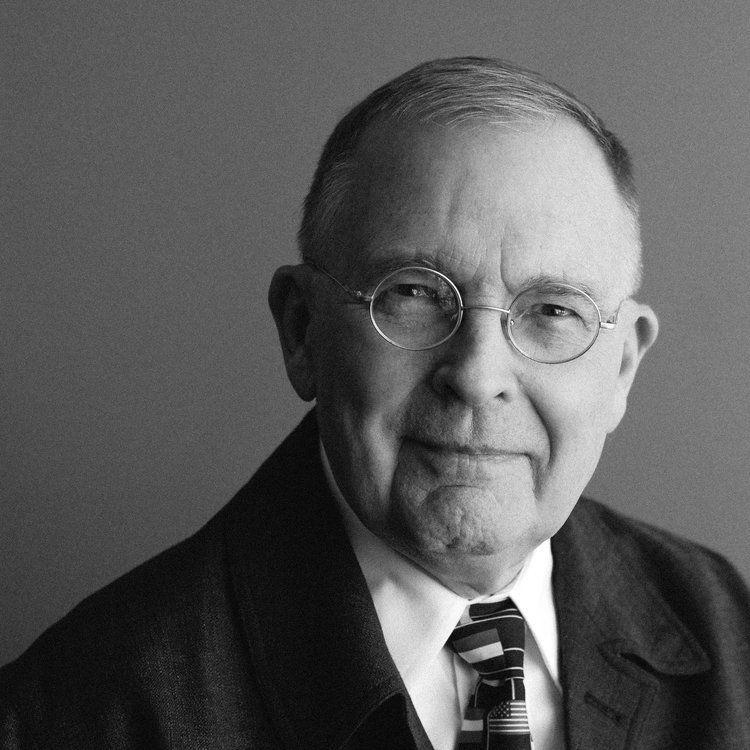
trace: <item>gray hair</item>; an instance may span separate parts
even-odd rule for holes
[[[328,246],[335,223],[344,208],[350,186],[357,148],[368,128],[375,122],[402,121],[422,124],[437,123],[448,126],[458,126],[475,121],[486,123],[509,123],[532,119],[547,119],[565,115],[580,123],[594,138],[610,169],[618,192],[632,215],[635,235],[639,237],[639,211],[630,156],[624,146],[591,108],[567,91],[537,74],[498,59],[471,57],[431,60],[415,67],[380,87],[349,111],[339,122],[325,144],[306,198],[298,238],[302,258],[320,258]],[[642,276],[639,241],[638,251],[629,262],[633,291],[639,287]]]

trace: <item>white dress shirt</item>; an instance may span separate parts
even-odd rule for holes
[[[493,595],[467,600],[450,590],[410,560],[394,550],[366,528],[351,509],[338,488],[321,444],[321,453],[328,482],[339,506],[347,533],[371,594],[387,646],[428,736],[436,750],[454,750],[460,729],[462,716],[477,679],[477,672],[445,645],[465,607],[474,602],[500,601],[510,595],[526,620],[525,680],[527,707],[534,750],[563,750],[564,744],[561,691],[559,681],[557,655],[558,637],[551,582],[552,560],[550,542],[546,541],[534,550],[511,585]]]

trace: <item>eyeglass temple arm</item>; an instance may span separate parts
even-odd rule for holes
[[[317,271],[323,274],[335,283],[346,292],[355,299],[360,302],[369,303],[372,301],[372,297],[369,296],[358,290],[351,289],[345,285],[326,270],[310,260],[306,260],[305,264]]]
[[[617,325],[620,309],[622,305],[622,301],[617,309],[608,319],[604,321],[600,321],[599,326],[603,329],[610,330],[615,329],[616,325]]]

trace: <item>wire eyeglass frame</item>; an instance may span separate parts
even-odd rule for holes
[[[326,276],[356,301],[369,306],[369,312],[372,325],[381,337],[397,348],[410,351],[425,351],[438,347],[453,337],[461,325],[464,311],[479,309],[499,312],[503,314],[503,329],[512,347],[527,359],[543,364],[561,364],[575,360],[584,354],[593,346],[602,330],[614,330],[617,324],[622,301],[616,311],[607,319],[603,319],[599,306],[589,294],[575,286],[563,283],[555,283],[554,287],[568,289],[580,295],[590,303],[598,315],[598,324],[590,341],[583,350],[571,356],[555,361],[537,359],[521,348],[514,338],[511,329],[513,322],[510,316],[511,310],[516,300],[532,288],[524,289],[516,296],[507,309],[498,306],[484,305],[464,305],[461,294],[454,282],[446,275],[435,269],[424,266],[407,266],[398,268],[386,274],[377,284],[371,294],[350,288],[313,260],[305,259],[304,264]],[[448,285],[458,304],[456,319],[451,330],[442,338],[436,342],[425,346],[407,346],[392,339],[380,328],[376,320],[373,303],[381,286],[394,275],[405,271],[414,271],[427,272],[436,276]]]

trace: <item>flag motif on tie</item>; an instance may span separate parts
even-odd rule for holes
[[[530,750],[532,746],[526,705],[523,667],[524,657],[525,624],[522,616],[511,599],[500,602],[476,604],[468,606],[449,639],[450,646],[480,674],[465,714],[458,742],[458,750],[481,748],[485,750]]]
[[[494,732],[505,733],[529,733],[529,727],[526,705],[525,701],[519,700],[508,700],[502,702],[488,712],[487,717],[488,729],[490,733]]]

